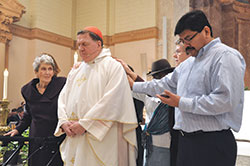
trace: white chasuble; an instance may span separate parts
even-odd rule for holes
[[[121,64],[112,58],[109,49],[102,49],[102,51],[94,61],[90,63],[82,62],[79,68],[71,70],[68,76],[66,84],[60,94],[58,101],[58,116],[59,120],[55,134],[57,136],[64,134],[60,127],[64,123],[68,121],[77,121],[88,131],[84,134],[73,137],[66,137],[60,148],[61,155],[65,166],[136,166],[137,144],[135,130],[137,126],[137,120],[130,89],[126,74]]]

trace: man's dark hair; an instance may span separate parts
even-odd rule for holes
[[[181,33],[185,30],[189,30],[194,31],[201,32],[205,26],[208,26],[210,29],[211,33],[211,37],[213,37],[213,34],[211,25],[210,25],[206,16],[203,11],[199,10],[195,10],[191,11],[182,16],[179,21],[178,21],[176,26],[175,29],[174,35],[177,35]]]
[[[96,41],[100,40],[101,41],[101,45],[103,48],[103,41],[99,36],[92,32],[87,30],[82,30],[78,32],[77,35],[88,33],[92,39],[92,40]]]

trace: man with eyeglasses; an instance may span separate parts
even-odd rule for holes
[[[237,147],[236,142],[231,130],[238,132],[241,126],[243,105],[244,101],[244,76],[246,64],[241,54],[236,50],[222,43],[219,38],[213,38],[212,28],[203,12],[199,10],[194,10],[181,17],[175,28],[175,35],[179,35],[179,41],[184,44],[186,52],[192,56],[183,62],[173,71],[172,75],[166,76],[160,80],[153,80],[149,82],[133,83],[132,88],[134,92],[145,93],[150,95],[159,97],[163,103],[176,107],[175,112],[175,122],[174,129],[179,130],[179,136],[177,162],[177,166],[234,166],[236,161],[237,151]],[[163,93],[169,97],[167,98],[160,96]]]

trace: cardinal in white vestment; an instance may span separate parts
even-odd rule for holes
[[[60,152],[65,166],[136,166],[136,156],[137,152],[135,128],[137,127],[137,120],[130,89],[125,72],[121,64],[112,58],[110,50],[103,48],[103,38],[100,30],[95,27],[87,27],[82,31],[78,32],[77,37],[77,42],[79,53],[83,60],[79,67],[72,69],[68,75],[67,81],[63,89],[60,94],[58,101],[58,124],[54,135],[58,136],[66,133],[66,137],[60,148]]]

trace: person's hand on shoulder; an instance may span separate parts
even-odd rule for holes
[[[128,76],[129,75],[134,81],[137,77],[137,74],[131,70],[128,64],[121,59],[115,58],[114,59],[121,63],[124,69]]]
[[[119,62],[120,62],[127,74],[129,75],[133,72],[129,67],[127,64],[128,63],[126,63],[121,59],[115,59]]]

